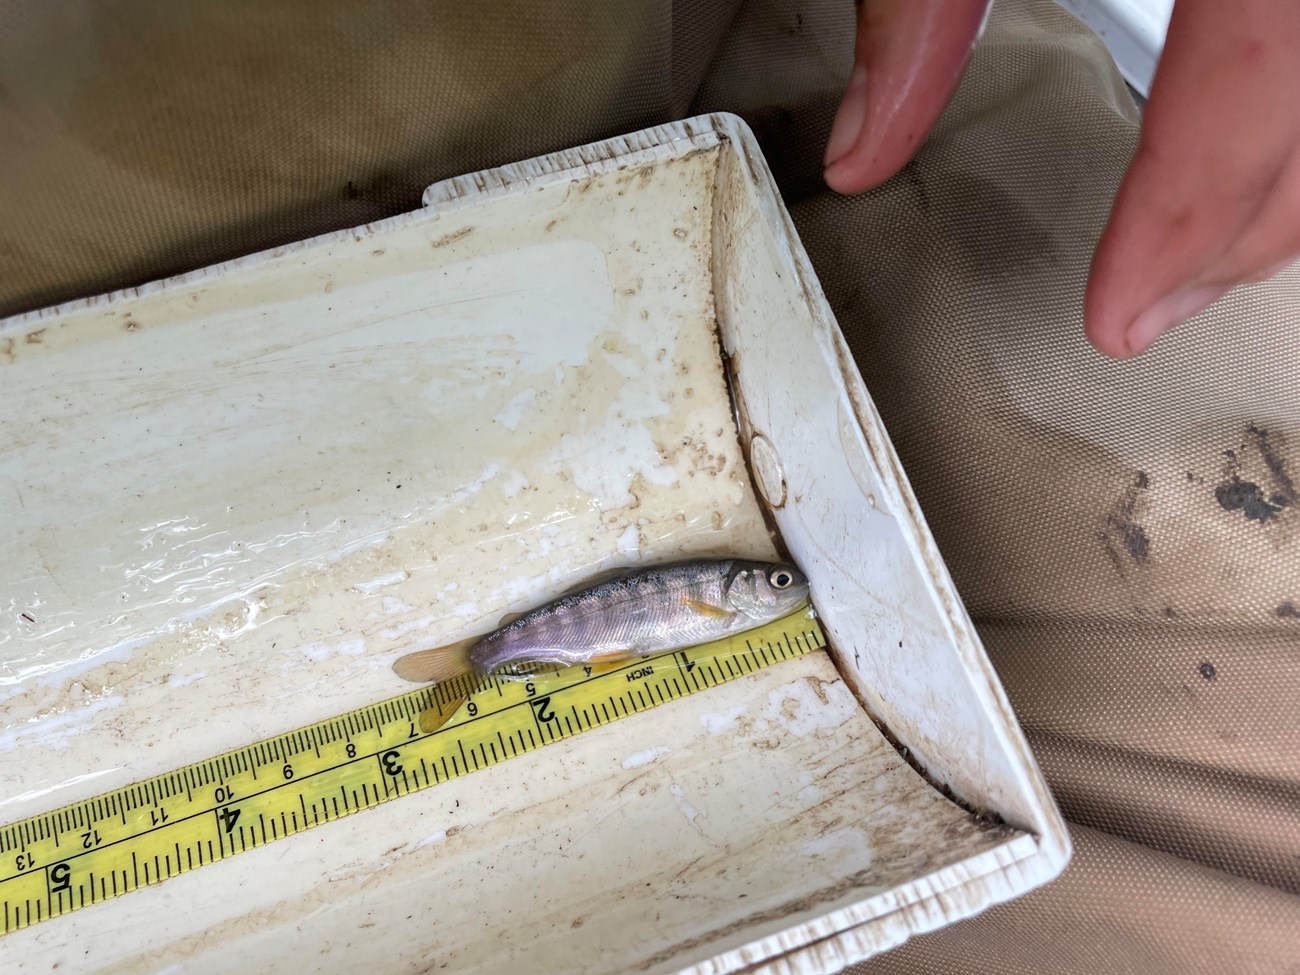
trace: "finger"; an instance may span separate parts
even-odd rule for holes
[[[1210,305],[1235,284],[1260,275],[1295,253],[1300,217],[1296,170],[1300,141],[1300,115],[1295,104],[1300,87],[1300,62],[1293,53],[1300,40],[1300,5],[1287,0],[1181,0],[1175,6],[1164,51],[1146,109],[1142,140],[1114,203],[1109,223],[1097,247],[1085,301],[1085,331],[1092,344],[1105,354],[1122,357],[1138,354],[1160,335]]]
[[[1263,204],[1245,231],[1228,249],[1208,276],[1228,284],[1265,279],[1291,262],[1300,252],[1300,133],[1286,168],[1274,183]]]
[[[862,0],[859,8],[855,52],[855,66],[834,121],[825,156],[825,180],[832,189],[844,193],[862,192],[883,182],[904,166],[923,142],[955,90],[986,19],[992,0]]]

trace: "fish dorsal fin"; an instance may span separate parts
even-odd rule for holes
[[[472,637],[448,645],[412,653],[401,657],[394,662],[393,669],[398,676],[409,681],[424,683],[446,683],[469,673],[471,669],[469,650],[479,641],[480,637]]]
[[[524,617],[527,614],[524,612],[510,612],[502,616],[498,623],[498,628],[503,628],[511,624]]]

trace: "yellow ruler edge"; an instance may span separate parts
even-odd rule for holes
[[[428,686],[0,828],[0,901],[3,905],[3,934],[104,901],[348,815],[498,763],[568,737],[825,647],[824,635],[810,607],[760,628],[688,650],[639,659],[611,670],[577,667],[538,676],[529,682],[493,681],[461,705],[454,694]],[[458,708],[451,720],[429,735],[419,729],[420,714],[447,706]]]

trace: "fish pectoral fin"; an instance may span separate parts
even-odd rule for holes
[[[401,678],[414,682],[443,684],[468,674],[471,669],[469,651],[478,641],[480,637],[472,637],[448,645],[404,655],[394,662],[393,670]]]
[[[734,619],[737,613],[712,604],[688,598],[683,601],[688,610],[699,615],[721,620],[729,620]]]

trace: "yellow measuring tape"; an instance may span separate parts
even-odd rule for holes
[[[464,701],[455,688],[427,687],[86,800],[0,828],[0,896],[5,934],[80,909],[526,753],[568,737],[824,647],[824,636],[810,608],[756,630],[685,651],[641,659],[606,671],[576,667],[519,682],[493,681]],[[432,734],[421,730],[421,716],[450,708],[455,713]]]

